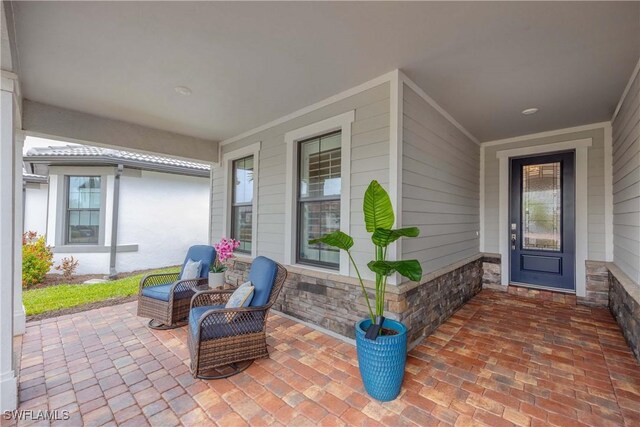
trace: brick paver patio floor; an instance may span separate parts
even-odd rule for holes
[[[358,376],[355,347],[280,316],[272,315],[269,321],[270,358],[255,362],[246,372],[228,379],[211,381],[194,380],[188,371],[188,355],[184,328],[172,331],[149,331],[144,320],[135,316],[135,302],[28,324],[23,341],[20,382],[20,410],[68,410],[72,415],[68,425],[170,426],[179,424],[200,426],[281,425],[461,425],[484,424],[492,426],[511,425],[640,425],[640,369],[608,311],[528,299],[484,290],[410,353],[402,395],[397,401],[381,404],[366,396]]]

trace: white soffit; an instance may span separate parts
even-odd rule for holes
[[[210,140],[224,140],[337,94],[396,68],[401,70],[478,139],[484,141],[609,120],[640,54],[640,2],[389,3],[327,2],[278,3],[210,2],[19,2],[13,4],[22,85],[25,98],[43,103]],[[521,116],[520,111],[533,105],[541,110],[531,117]],[[188,96],[176,94],[175,86],[186,86],[193,92]]]

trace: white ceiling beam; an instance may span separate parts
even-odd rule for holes
[[[172,157],[213,163],[218,161],[218,142],[188,136],[117,120],[110,119],[86,113],[62,108],[25,99],[23,103],[23,129],[26,135],[48,138],[83,144],[113,147],[127,150],[159,154]]]

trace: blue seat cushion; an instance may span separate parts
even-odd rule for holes
[[[269,299],[277,274],[277,265],[273,260],[259,255],[252,263],[248,279],[254,287],[254,295],[250,304],[251,307],[260,307],[266,305]]]
[[[189,327],[195,332],[197,326],[197,322],[200,317],[207,311],[213,309],[220,309],[224,308],[224,305],[215,305],[211,306],[201,306],[192,308],[189,313]]]
[[[169,296],[173,283],[151,286],[143,288],[142,293],[143,296],[168,302],[169,300]],[[174,299],[180,299],[191,298],[195,292],[191,290],[184,290],[175,292]]]
[[[200,336],[200,340],[206,340],[225,337],[242,334],[257,332],[261,331],[263,326],[262,313],[252,313],[251,317],[247,319],[245,315],[240,320],[236,320],[213,323],[207,323]],[[189,332],[195,337],[198,331],[198,320],[204,313],[212,309],[224,309],[223,305],[216,305],[212,306],[206,306],[191,308],[189,316]]]

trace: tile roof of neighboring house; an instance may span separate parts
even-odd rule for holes
[[[154,155],[98,147],[79,145],[68,145],[66,146],[34,147],[28,151],[24,158],[26,162],[67,163],[71,162],[75,164],[81,163],[86,164],[95,162],[100,163],[122,164],[145,169],[153,169],[171,172],[208,176],[211,167],[207,164],[188,161]]]
[[[34,174],[28,173],[23,168],[23,172],[22,174],[24,183],[25,182],[44,183],[48,182],[48,177],[43,175]]]

